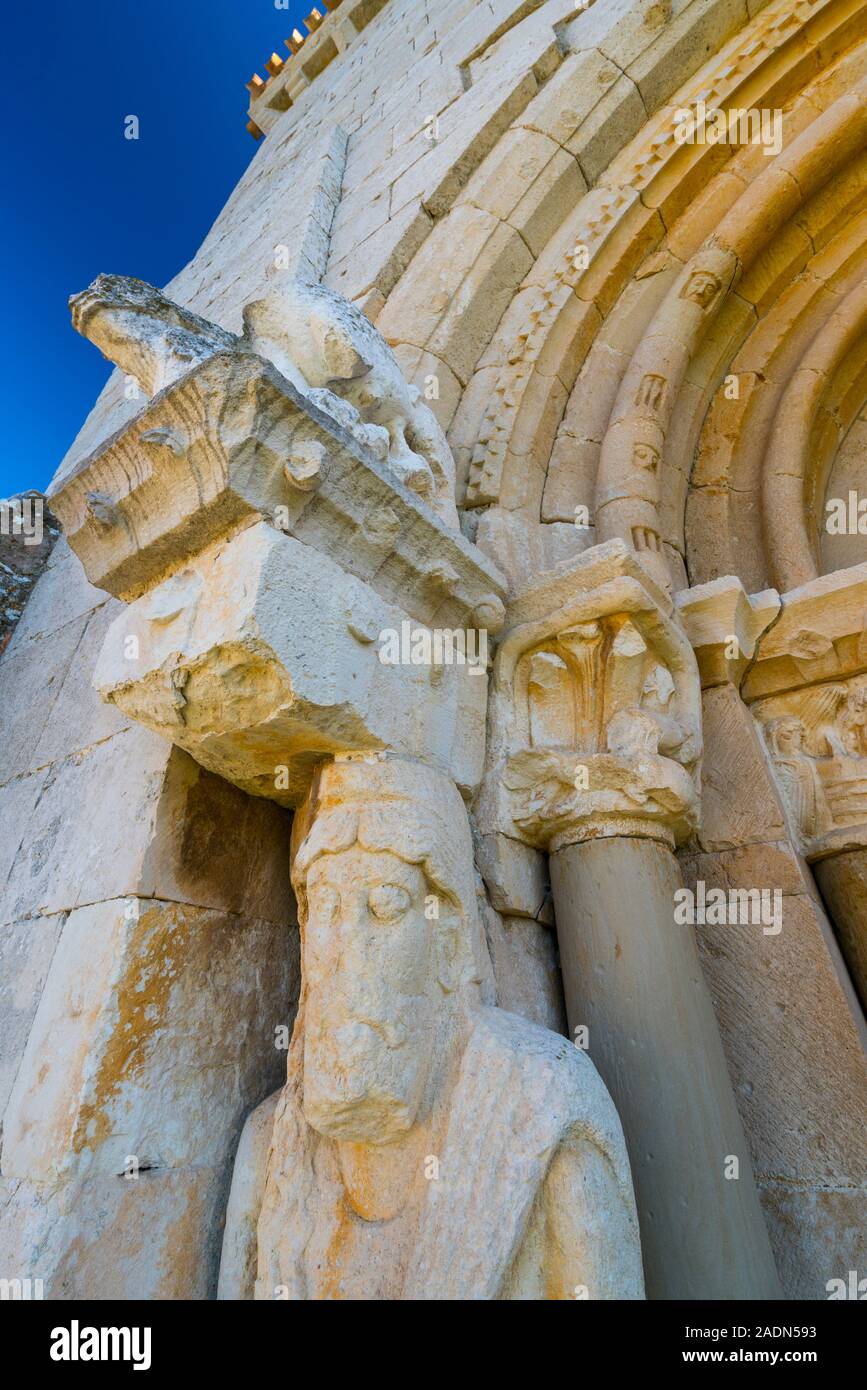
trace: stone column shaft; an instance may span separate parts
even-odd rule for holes
[[[613,1097],[625,1131],[638,1204],[648,1298],[660,1299],[774,1299],[782,1296],[710,998],[701,973],[692,927],[674,924],[674,893],[681,884],[680,868],[670,849],[653,839],[613,837],[569,845],[550,855],[551,875],[570,1032],[585,1024],[589,1030],[589,1053]],[[725,1178],[726,1164],[732,1155],[739,1159],[739,1177]]]

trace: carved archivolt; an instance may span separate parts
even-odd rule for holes
[[[495,150],[405,271],[381,318],[390,338],[431,351],[464,380],[467,357],[477,363],[451,424],[460,498],[472,509],[503,507],[507,520],[518,510],[529,527],[574,520],[575,507],[585,507],[590,522],[570,537],[573,554],[596,540],[620,536],[658,582],[683,584],[687,541],[683,527],[689,475],[701,420],[747,334],[792,286],[810,253],[824,249],[861,212],[858,171],[867,127],[862,39],[867,20],[835,2],[799,4],[769,4],[650,119],[550,236],[486,346],[478,322],[489,313],[481,298],[491,282],[501,286],[509,274],[505,248],[496,261],[493,241],[485,249],[485,274],[459,285],[462,313],[414,338],[413,313],[425,283],[449,283],[454,256],[447,223],[460,218],[498,168]],[[783,109],[783,149],[677,143],[671,111],[700,100],[709,106]],[[708,489],[709,524],[723,527],[714,544],[728,563],[700,579],[731,571],[741,559],[725,499]],[[513,131],[549,128],[544,87]],[[819,77],[804,81],[804,25],[810,21],[809,43],[820,45]],[[501,532],[488,514],[479,523],[480,543],[497,555]],[[518,583],[527,578],[522,558],[504,547],[499,560]],[[555,540],[562,556],[571,544],[566,531]]]
[[[518,418],[524,404],[539,417],[539,402],[528,398],[530,384],[539,369],[552,366],[543,359],[547,342],[570,327],[571,295],[562,291],[574,289],[579,299],[594,300],[593,287],[597,281],[599,257],[634,207],[637,195],[643,196],[664,176],[686,179],[707,158],[707,147],[678,145],[669,112],[665,118],[652,118],[615,167],[627,174],[622,183],[606,177],[606,186],[589,194],[557,240],[559,260],[553,247],[539,259],[546,264],[544,276],[533,275],[534,287],[521,302],[521,326],[508,347],[504,341],[494,383],[487,400],[469,467],[467,502],[477,506],[497,500],[511,440],[518,427]],[[754,83],[774,57],[774,82],[779,80],[779,65],[795,60],[798,30],[813,8],[806,4],[777,3],[767,6],[748,29],[731,40],[672,104],[686,105],[701,94],[709,105],[736,105],[738,90],[748,82]],[[576,262],[575,247],[587,248],[587,265]],[[401,286],[397,288],[391,315],[399,307]],[[655,206],[651,197],[644,198],[649,207]],[[761,104],[753,94],[750,105]]]
[[[834,382],[844,367],[847,387],[852,377],[853,355],[862,369],[867,362],[867,282],[858,286],[838,307],[811,344],[780,400],[768,447],[763,476],[763,516],[770,570],[774,583],[785,591],[815,579],[819,572],[819,531],[824,523],[825,484],[836,447],[867,393],[867,383],[848,407],[849,419],[840,420],[833,407]],[[827,434],[829,424],[834,434]]]

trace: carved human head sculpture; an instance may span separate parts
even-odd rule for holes
[[[485,976],[486,955],[476,908],[471,839],[466,813],[457,790],[441,773],[403,760],[377,757],[337,761],[322,769],[305,807],[295,816],[293,874],[301,915],[304,988],[303,1077],[304,1114],[310,1126],[325,1136],[360,1143],[388,1144],[413,1127],[429,1089],[434,1060],[447,1050],[449,1032],[459,1030]]]
[[[767,734],[772,753],[777,758],[781,758],[803,755],[804,748],[805,728],[801,719],[792,715],[783,715],[770,722],[767,727]]]
[[[681,291],[680,297],[692,302],[702,309],[706,309],[712,304],[721,288],[721,282],[718,276],[710,270],[698,268],[691,273]]]

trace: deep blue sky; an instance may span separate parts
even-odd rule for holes
[[[246,131],[247,82],[255,68],[261,75],[273,49],[288,57],[282,41],[311,9],[316,0],[289,0],[288,9],[278,9],[273,0],[42,0],[37,6],[9,5],[4,8],[0,92],[2,108],[3,180],[0,202],[0,272],[5,325],[0,340],[0,499],[28,487],[45,488],[111,371],[96,349],[72,331],[66,303],[69,294],[83,289],[100,271],[131,274],[161,286],[194,254],[257,147]],[[140,140],[124,139],[124,116],[139,116]]]

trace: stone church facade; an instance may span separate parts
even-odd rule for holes
[[[867,1264],[867,514],[860,498],[867,424],[867,2],[848,0],[327,0],[248,86],[256,155],[195,257],[164,290],[108,273],[70,299],[73,326],[117,368],[51,483],[48,505],[62,528],[21,608],[0,658],[4,763],[0,788],[0,1278],[40,1280],[55,1299],[824,1299]]]

